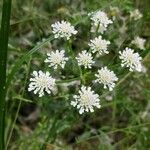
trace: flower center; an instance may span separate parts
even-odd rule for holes
[[[133,59],[134,60],[132,55],[128,55],[127,58],[127,60],[130,62],[128,63],[133,63]]]
[[[68,28],[66,27],[62,27],[62,31],[65,33],[69,32],[68,31]]]
[[[110,78],[108,74],[104,74],[106,75],[101,75],[101,79],[103,83],[109,83],[110,82]]]
[[[38,78],[37,81],[38,85],[44,87],[45,87],[46,84],[47,86],[47,78],[46,80],[43,76],[43,78]]]
[[[53,63],[56,64],[60,64],[62,60],[62,58],[61,57],[56,55],[56,56],[53,57]]]
[[[90,101],[90,97],[86,94],[81,97],[81,102],[84,106],[88,106]]]

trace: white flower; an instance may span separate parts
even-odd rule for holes
[[[138,53],[134,53],[134,50],[133,50],[129,48],[127,46],[123,52],[119,52],[120,56],[119,57],[122,61],[121,66],[124,67],[124,66],[128,67],[130,71],[135,71],[133,70],[141,72],[142,68],[142,66],[141,62],[142,58],[140,57]]]
[[[73,26],[68,22],[62,20],[61,22],[57,22],[51,25],[51,26],[53,30],[52,31],[56,39],[57,38],[67,38],[65,39],[69,40],[71,36],[77,34],[77,32],[74,28],[74,26]]]
[[[94,12],[90,14],[91,16],[91,18],[90,18],[93,22],[93,26],[92,24],[93,28],[96,28],[94,29],[96,32],[96,30],[99,25],[99,30],[97,31],[103,33],[106,29],[107,29],[108,25],[112,23],[112,20],[110,20],[105,12],[99,10],[99,11]]]
[[[91,68],[91,65],[95,62],[92,60],[93,58],[91,54],[92,53],[89,53],[85,50],[80,53],[79,54],[78,58],[77,56],[76,58],[78,62],[78,65],[81,66],[83,65],[85,68]]]
[[[115,83],[114,82],[118,80],[118,79],[114,73],[115,72],[111,71],[106,67],[102,67],[99,71],[98,69],[98,73],[94,75],[98,78],[95,80],[95,81],[101,84],[102,83],[103,84],[105,89],[108,88],[109,88],[110,91],[112,91],[115,86]]]
[[[105,12],[99,10],[99,11],[92,13],[91,18],[90,18],[94,23],[95,24],[99,24],[99,23],[103,26],[107,28],[108,25],[112,23],[112,21],[110,20]]]
[[[92,50],[93,53],[97,52],[101,55],[105,53],[106,54],[110,53],[107,51],[107,48],[110,43],[111,42],[103,39],[102,40],[102,36],[98,36],[100,37],[96,37],[95,39],[89,41],[91,42],[88,44],[93,51]]]
[[[139,19],[143,16],[138,9],[136,9],[130,12],[130,17],[134,19],[134,20],[138,20]]]
[[[82,86],[80,92],[79,90],[79,95],[74,95],[74,99],[76,100],[72,101],[71,100],[71,104],[73,107],[77,107],[78,110],[79,108],[79,113],[81,114],[85,112],[85,111],[87,112],[91,111],[89,112],[94,112],[94,108],[93,110],[94,107],[100,108],[101,107],[100,102],[99,95],[94,93],[95,92],[91,90],[91,87],[88,87]]]
[[[141,39],[138,35],[137,38],[136,36],[132,42],[132,44],[135,44],[138,48],[143,49],[145,49],[144,45],[145,45],[146,40],[142,38]]]
[[[30,78],[30,83],[28,89],[28,91],[33,91],[35,95],[36,94],[38,93],[40,98],[41,97],[44,95],[44,91],[46,91],[49,95],[54,88],[55,86],[55,79],[54,79],[51,77],[49,72],[43,73],[42,71],[38,71],[37,73],[37,71],[33,71],[33,75],[32,73],[33,78]]]
[[[54,67],[54,69],[57,69],[59,65],[60,66],[61,66],[63,69],[65,65],[67,60],[69,59],[67,58],[66,58],[64,54],[66,52],[64,50],[58,51],[60,50],[56,50],[56,52],[47,53],[48,58],[44,61],[47,63],[50,63],[49,67]]]

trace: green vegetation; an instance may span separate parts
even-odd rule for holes
[[[2,53],[0,52],[0,84],[0,145],[3,150],[3,135],[4,129],[3,120],[4,94],[3,87],[6,86],[5,131],[5,150],[68,150],[113,150],[117,149],[124,150],[148,150],[150,146],[150,119],[149,115],[150,107],[150,16],[150,7],[149,0],[78,0],[13,0],[10,23],[10,33],[9,30],[9,19],[10,3],[4,10],[5,15],[1,18],[0,50],[2,49]],[[90,33],[91,27],[91,20],[87,14],[97,10],[101,10],[107,13],[109,18],[113,20],[113,24],[111,24],[102,36],[111,43],[108,48],[109,54],[98,57],[94,54],[95,60],[96,61],[92,69],[84,69],[78,66],[74,58],[80,52],[85,49],[89,50],[88,44],[90,40],[98,36],[98,27],[94,33]],[[87,112],[81,115],[78,110],[69,104],[73,99],[73,95],[78,93],[82,83],[87,86],[92,86],[92,90],[99,94],[101,107],[100,109],[95,108],[93,113]],[[46,94],[42,97],[38,97],[38,95],[28,91],[31,75],[34,70],[49,71],[52,76],[56,78],[57,87],[51,95]],[[119,58],[119,51],[123,51],[127,47],[134,49],[142,58],[143,67],[142,72],[130,72],[128,68],[121,67],[121,62]],[[105,66],[114,71],[118,78],[116,85],[113,91],[109,91],[100,84],[92,84],[95,79],[94,73],[103,66]],[[52,33],[51,24],[61,20],[69,21],[78,32],[76,35],[72,36],[68,43],[63,39],[55,39]],[[47,58],[46,54],[57,49],[66,49],[66,53],[70,55],[70,59],[66,64],[64,69],[59,68],[55,70],[43,61]],[[143,51],[137,45],[132,43],[136,35],[146,40]],[[135,20],[130,15],[135,9],[139,9],[143,16],[139,19]],[[6,53],[8,56],[7,61],[7,78],[5,86],[5,75],[6,67],[2,62],[6,62]],[[8,55],[7,53],[7,42],[8,32],[9,34]],[[0,1],[0,11],[4,3]],[[4,0],[5,3],[10,1]]]
[[[1,72],[0,85],[0,149],[4,149],[4,141],[5,123],[5,105],[6,87],[6,75],[7,57],[8,41],[8,37],[10,22],[11,3],[11,0],[10,0],[3,1],[2,19],[0,33],[0,68]]]

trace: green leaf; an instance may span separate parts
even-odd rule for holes
[[[3,150],[4,148],[4,140],[5,124],[4,125],[5,119],[5,100],[6,90],[5,86],[6,80],[6,71],[7,55],[8,43],[9,31],[10,23],[11,5],[11,0],[3,0],[2,18],[1,26],[0,37],[0,73],[1,77],[0,78],[0,150]]]

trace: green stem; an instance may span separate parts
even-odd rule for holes
[[[72,49],[72,42],[73,41],[69,40],[66,42],[67,44],[66,48],[67,47],[68,54],[71,55],[72,58],[75,59],[75,56]]]
[[[19,102],[15,116],[15,118],[13,122],[12,127],[9,134],[5,149],[6,150],[8,149],[8,146],[11,139],[12,135],[16,122],[16,120],[17,120],[20,109],[21,108],[22,100],[19,101],[21,102]],[[24,83],[24,87],[22,91],[21,90],[21,95],[23,98],[24,94],[26,85],[29,73],[30,69],[31,61],[31,57],[29,57],[29,61],[27,65],[27,68],[26,73],[27,71]]]
[[[112,118],[113,126],[113,130],[115,127],[115,123],[116,111],[116,99],[114,99],[113,102],[113,109]]]
[[[6,87],[5,88],[6,80],[6,71],[7,55],[8,43],[9,31],[10,23],[11,5],[11,0],[3,0],[2,18],[1,26],[0,37],[0,72],[1,75],[0,80],[0,150],[3,150],[4,148],[4,141],[5,123],[5,105]]]
[[[82,69],[78,64],[76,60],[75,54],[74,53],[72,49],[72,41],[70,40],[66,42],[68,44],[66,45],[67,51],[69,56],[70,54],[73,64],[73,68],[75,68],[77,64],[79,70],[81,83],[85,84],[85,80],[83,74]]]
[[[95,34],[97,35],[95,36],[97,36],[100,25],[100,23],[98,23]]]
[[[76,81],[80,80],[80,77],[75,77],[77,78],[74,78],[66,80],[56,81],[56,83],[57,85],[65,83],[70,83],[68,82]]]
[[[8,148],[9,143],[11,139],[12,135],[15,125],[16,121],[18,117],[18,116],[21,106],[22,101],[20,99],[17,109],[15,116],[15,118],[13,122],[12,127],[10,131],[10,132],[6,145],[5,150],[9,149]]]

